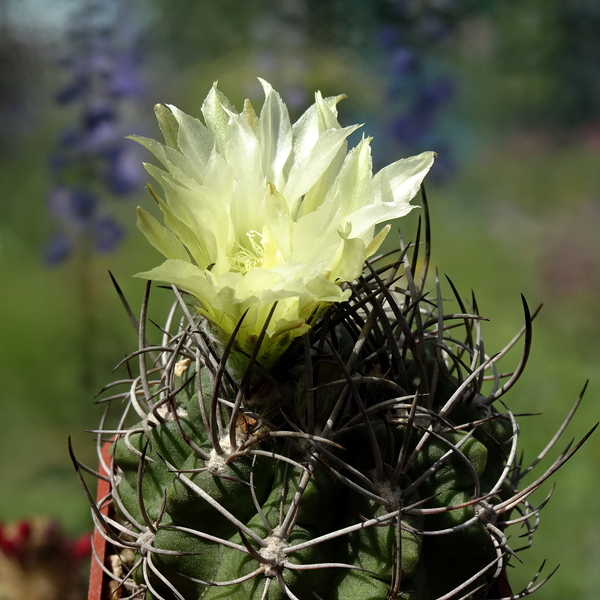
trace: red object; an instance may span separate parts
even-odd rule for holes
[[[25,552],[27,548],[27,544],[30,540],[32,529],[31,524],[26,520],[20,520],[16,525],[13,531],[7,535],[5,531],[2,523],[0,523],[0,550],[6,555],[12,557],[17,557]]]
[[[88,600],[104,600],[103,592],[107,578],[105,573],[102,568],[101,564],[107,567],[107,542],[96,527],[93,534],[92,543],[93,550],[91,562],[90,579],[88,593]],[[98,479],[97,498],[98,502],[110,494],[110,482],[103,479]],[[110,442],[104,445],[102,453],[104,461],[100,465],[100,471],[101,475],[109,476],[104,469],[103,464],[110,464],[111,458],[109,452],[111,444]],[[110,508],[110,504],[106,503],[99,509],[103,515],[108,516]]]
[[[91,555],[92,547],[91,535],[88,533],[79,537],[74,541],[70,545],[69,550],[72,556],[75,560],[80,561],[88,558]]]

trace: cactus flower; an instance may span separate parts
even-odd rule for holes
[[[156,112],[166,145],[151,139],[131,136],[153,153],[165,169],[146,164],[147,171],[162,185],[164,199],[153,194],[164,216],[164,224],[139,207],[137,224],[152,245],[168,259],[163,264],[138,276],[171,284],[190,294],[213,332],[225,341],[243,317],[236,341],[242,351],[250,355],[272,309],[277,303],[266,328],[258,359],[265,366],[271,366],[294,338],[306,332],[324,307],[347,299],[350,293],[341,286],[361,275],[364,261],[377,250],[391,226],[387,225],[376,234],[376,225],[405,215],[414,207],[410,203],[433,162],[434,154],[429,152],[397,161],[373,175],[369,138],[364,138],[348,153],[347,137],[361,126],[340,127],[335,106],[344,96],[325,98],[317,91],[314,104],[292,126],[287,109],[278,93],[265,80],[260,80],[266,98],[258,116],[248,99],[240,113],[214,85],[202,105],[203,123],[172,106],[157,105]]]

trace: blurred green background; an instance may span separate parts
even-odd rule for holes
[[[526,464],[546,445],[588,378],[590,386],[577,416],[552,456],[572,437],[581,437],[600,417],[600,235],[600,5],[593,0],[284,0],[280,2],[226,0],[128,1],[4,0],[0,1],[0,265],[2,276],[0,332],[0,522],[39,514],[59,518],[73,535],[90,529],[92,520],[66,451],[69,435],[82,462],[95,464],[92,436],[83,430],[96,428],[101,412],[92,397],[110,379],[113,366],[136,346],[136,335],[111,284],[108,271],[115,275],[135,311],[139,308],[144,283],[131,276],[154,265],[159,257],[135,230],[135,205],[152,203],[132,163],[150,158],[127,154],[130,189],[112,189],[103,184],[108,153],[96,155],[83,143],[106,122],[118,130],[118,153],[124,134],[141,132],[158,138],[151,107],[157,102],[172,103],[195,115],[213,80],[239,107],[246,95],[260,108],[261,94],[255,76],[262,76],[281,92],[295,118],[311,103],[313,92],[349,95],[339,106],[342,125],[361,122],[373,141],[377,166],[425,149],[440,153],[427,187],[432,216],[434,266],[452,278],[466,300],[474,289],[481,313],[491,320],[483,327],[489,354],[499,350],[522,325],[521,292],[533,307],[545,304],[535,323],[533,352],[525,375],[511,394],[513,411],[543,415],[520,418]],[[537,598],[597,599],[600,586],[600,436],[596,434],[556,477],[557,488],[544,512],[532,549],[520,555],[524,563],[512,573],[513,589],[520,590],[547,557],[550,569],[560,562],[559,571]],[[52,192],[68,184],[92,189],[95,215],[108,215],[119,234],[109,245],[87,240],[89,214],[74,216],[52,200]],[[163,320],[168,296],[156,289],[150,309],[155,321]],[[398,223],[406,239],[414,239],[414,215]],[[504,361],[504,371],[518,363],[518,349]],[[107,94],[102,87],[109,79],[122,87]],[[94,72],[94,82],[85,79],[87,69]],[[546,483],[538,503],[552,487]]]

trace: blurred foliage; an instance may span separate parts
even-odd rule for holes
[[[514,406],[523,413],[544,412],[542,417],[522,417],[526,462],[544,447],[588,378],[592,379],[579,414],[560,447],[598,420],[600,337],[600,251],[596,234],[600,225],[600,47],[600,9],[594,0],[422,0],[286,0],[279,3],[195,0],[149,0],[134,3],[141,30],[149,96],[144,115],[150,137],[157,137],[151,112],[154,101],[173,103],[191,114],[199,114],[199,104],[214,80],[239,107],[247,95],[259,107],[262,99],[256,76],[266,77],[291,105],[294,118],[310,103],[314,90],[350,96],[340,107],[341,124],[364,122],[379,165],[396,159],[402,151],[389,122],[415,100],[405,95],[407,55],[393,52],[408,49],[423,61],[419,84],[430,84],[443,75],[452,81],[453,95],[439,107],[419,145],[455,156],[453,175],[443,185],[427,184],[433,223],[433,259],[442,276],[447,273],[467,300],[474,289],[481,313],[491,319],[485,326],[488,353],[503,346],[521,326],[521,291],[533,307],[546,303],[535,323],[533,353],[526,374],[512,394]],[[130,232],[118,253],[48,269],[41,257],[43,243],[51,231],[44,200],[50,185],[47,167],[57,133],[72,117],[53,106],[67,24],[50,18],[54,3],[38,2],[45,10],[29,10],[28,20],[15,20],[16,4],[24,11],[31,0],[0,1],[0,182],[0,263],[4,284],[0,302],[0,367],[3,432],[0,438],[0,520],[8,521],[36,514],[60,518],[72,534],[89,529],[89,512],[72,470],[66,448],[69,434],[82,461],[92,463],[94,451],[84,430],[97,424],[102,408],[93,405],[93,394],[111,379],[111,368],[136,346],[136,335],[111,285],[107,270],[114,272],[134,311],[138,311],[144,284],[130,277],[158,260],[134,229],[134,203],[151,204],[145,193],[119,205],[119,222]],[[524,582],[547,556],[550,569],[559,562],[563,566],[538,597],[596,599],[600,575],[597,566],[600,555],[599,471],[600,437],[595,435],[557,478],[557,488],[544,513],[534,549],[522,555],[526,565],[515,573],[514,582]],[[151,304],[154,321],[163,321],[168,295],[155,288]],[[412,240],[416,214],[398,223],[406,240]],[[505,362],[518,362],[518,349]]]

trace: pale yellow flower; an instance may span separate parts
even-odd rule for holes
[[[340,286],[360,276],[365,259],[373,254],[381,244],[390,226],[375,235],[375,225],[407,214],[413,207],[410,203],[434,160],[432,151],[395,162],[373,176],[369,138],[364,138],[348,153],[346,138],[360,126],[340,127],[335,106],[343,96],[324,98],[317,91],[314,104],[292,126],[285,103],[267,82],[260,79],[266,99],[258,116],[248,100],[239,114],[215,84],[201,107],[205,124],[172,106],[156,106],[156,114],[167,144],[145,138],[133,137],[155,155],[165,169],[145,165],[152,176],[162,185],[165,199],[156,198],[164,217],[164,226],[144,210],[138,207],[138,226],[152,244],[168,259],[163,264],[138,276],[172,284],[194,296],[199,312],[225,340],[246,312],[237,340],[240,349],[250,355],[273,304],[277,303],[260,350],[259,361],[269,367],[294,338],[306,332],[321,308],[347,299],[349,294]]]

